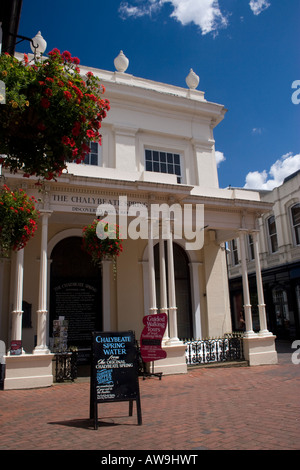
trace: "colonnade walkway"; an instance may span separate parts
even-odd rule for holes
[[[110,455],[126,455],[126,451],[177,451],[181,451],[187,454],[199,454],[203,450],[300,450],[300,354],[295,354],[296,350],[291,348],[291,343],[278,343],[279,364],[274,365],[250,367],[198,368],[189,369],[187,375],[163,376],[160,381],[157,377],[139,378],[142,415],[142,425],[138,425],[135,404],[133,410],[133,416],[128,416],[128,402],[99,404],[99,426],[96,431],[89,416],[90,385],[88,381],[69,382],[42,389],[0,391],[0,450],[87,450],[110,451]]]

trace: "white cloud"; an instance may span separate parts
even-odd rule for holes
[[[150,16],[155,13],[161,8],[162,4],[162,0],[147,0],[142,2],[137,0],[138,5],[136,6],[129,5],[128,2],[121,2],[119,9],[120,14],[122,19],[125,19],[129,17],[135,17],[133,18],[141,17],[146,15]]]
[[[255,15],[259,15],[259,14],[270,6],[270,2],[267,0],[250,0],[250,2],[249,4],[251,9],[254,14]]]
[[[223,153],[219,151],[215,151],[215,155],[217,166],[218,168],[220,164],[220,163],[226,160],[226,159]]]
[[[185,25],[192,22],[199,26],[203,35],[217,30],[221,27],[227,26],[227,20],[220,10],[218,0],[163,0],[172,2],[174,10],[171,16],[175,18],[182,24]]]
[[[172,5],[173,9],[171,16],[184,25],[191,23],[195,24],[200,28],[203,35],[212,32],[216,32],[219,28],[227,26],[227,19],[222,13],[220,9],[218,0],[146,0],[141,2],[141,0],[134,0],[136,5],[135,6],[131,5],[127,2],[122,2],[119,9],[122,18],[125,19],[128,17],[137,17],[149,15],[160,10],[165,3],[169,3]]]
[[[246,183],[243,188],[250,189],[260,189],[271,190],[278,186],[282,184],[284,179],[288,176],[297,171],[300,170],[300,154],[293,155],[291,152],[285,155],[284,155],[273,164],[268,173],[265,169],[261,172],[257,171],[247,173]]]
[[[253,128],[252,130],[252,134],[257,135],[261,135],[263,131],[263,129],[261,128]]]

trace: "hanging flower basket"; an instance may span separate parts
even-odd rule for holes
[[[122,241],[119,237],[119,225],[112,224],[99,220],[94,220],[91,224],[83,228],[83,248],[91,257],[94,264],[99,266],[102,260],[109,259],[113,261],[115,266],[116,262],[116,258],[123,250]]]
[[[21,188],[13,192],[8,186],[4,185],[0,193],[0,257],[8,257],[11,250],[16,251],[22,249],[33,236],[37,228],[37,222],[39,215],[39,213],[34,204],[38,201],[33,197],[29,197]]]
[[[81,163],[90,149],[88,144],[92,141],[101,143],[101,136],[99,132],[101,122],[110,108],[108,99],[103,99],[104,88],[100,83],[99,79],[90,72],[83,78],[78,67],[79,59],[73,56],[67,51],[62,53],[57,49],[53,49],[46,58],[41,58],[33,64],[29,63],[28,57],[24,54],[24,60],[20,61],[6,53],[0,55],[0,80],[4,82],[5,88],[5,103],[0,105],[0,163],[12,172],[22,170],[27,177],[34,175],[42,179],[51,180],[60,175],[68,162]]]

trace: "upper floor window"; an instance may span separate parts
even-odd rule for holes
[[[294,241],[296,245],[300,245],[300,203],[298,203],[291,207],[291,209],[292,225],[294,237]]]
[[[250,234],[248,234],[248,248],[249,256],[249,260],[254,260],[255,258],[254,249],[253,236]]]
[[[145,151],[145,170],[147,171],[163,173],[169,174],[173,174],[177,176],[177,183],[182,183],[181,158],[180,154],[166,152],[147,149]]]
[[[231,255],[232,265],[234,266],[239,264],[238,250],[237,239],[232,239],[230,243],[231,251]]]
[[[90,153],[87,154],[83,162],[85,164],[99,166],[102,164],[102,147],[96,142],[91,142],[90,145]]]
[[[267,219],[268,235],[269,241],[269,245],[271,253],[277,252],[278,250],[278,244],[276,227],[275,218],[276,217],[272,216]]]

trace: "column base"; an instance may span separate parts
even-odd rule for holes
[[[179,374],[183,374],[187,373],[187,369],[186,358],[185,354],[186,346],[181,342],[176,342],[176,344],[171,344],[169,341],[168,344],[163,344],[162,347],[166,352],[167,356],[165,359],[154,361],[154,373],[162,372],[165,375]],[[151,371],[152,369],[152,363],[151,365]]]
[[[48,347],[46,346],[36,346],[32,353],[34,355],[46,355],[50,354],[50,351]]]
[[[24,389],[46,387],[50,387],[53,383],[52,364],[53,354],[42,355],[38,355],[24,354],[26,355],[12,356],[5,356],[5,364],[6,362],[4,385],[4,390]]]
[[[250,366],[262,365],[266,365],[277,364],[278,360],[277,353],[275,347],[275,342],[276,336],[272,335],[264,336],[257,335],[254,337],[243,337],[244,354],[245,358],[249,363]]]

